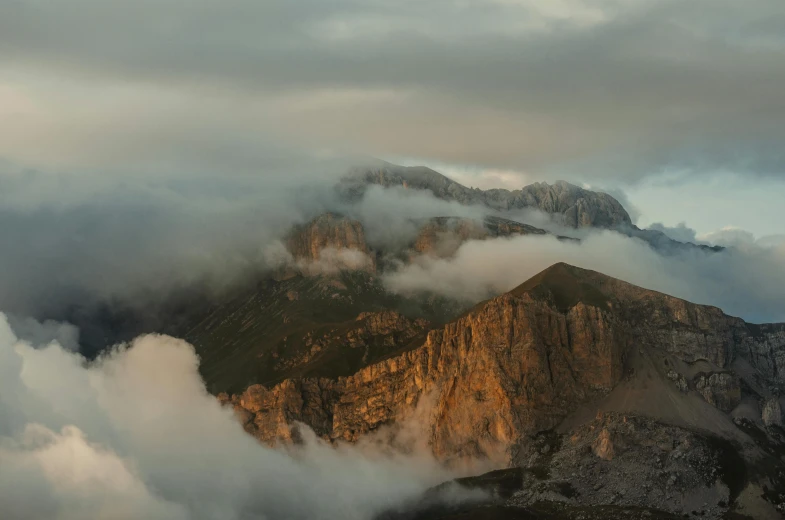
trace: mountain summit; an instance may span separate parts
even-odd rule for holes
[[[560,223],[572,228],[587,227],[614,228],[633,225],[629,215],[617,200],[605,193],[587,190],[561,180],[551,185],[544,182],[535,183],[517,190],[496,189],[482,190],[464,186],[429,168],[423,167],[405,167],[383,163],[377,167],[365,169],[356,169],[343,179],[341,187],[354,197],[360,195],[369,184],[387,187],[399,186],[412,189],[429,190],[439,199],[456,201],[462,204],[481,204],[498,211],[505,211],[528,208],[542,211],[559,217]]]
[[[517,190],[469,188],[427,167],[405,167],[383,162],[370,166],[355,168],[339,182],[338,189],[348,200],[358,200],[370,186],[401,187],[408,189],[430,191],[437,198],[466,205],[482,205],[502,215],[506,212],[518,210],[537,210],[549,215],[556,224],[570,228],[589,228],[610,229],[625,235],[643,240],[663,254],[696,249],[708,252],[721,251],[723,247],[675,241],[658,230],[637,228],[624,206],[610,194],[585,189],[564,181],[558,181],[552,184],[537,182]]]

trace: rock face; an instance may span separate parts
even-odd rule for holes
[[[296,260],[303,260],[307,262],[316,262],[322,259],[330,261],[336,261],[340,258],[325,258],[325,251],[334,255],[338,252],[346,251],[359,253],[356,262],[361,262],[362,257],[367,257],[368,268],[372,273],[375,263],[370,250],[366,242],[362,224],[358,221],[332,213],[325,213],[315,218],[306,224],[295,227],[290,233],[286,243],[287,249]],[[352,261],[351,257],[345,261]]]
[[[589,191],[563,181],[559,181],[551,185],[543,182],[539,182],[525,187],[518,191],[510,192],[508,207],[533,207],[552,214],[561,215],[563,224],[574,228],[585,227],[614,228],[632,224],[629,214],[617,200],[605,193]]]
[[[622,353],[629,340],[627,333],[599,309],[580,304],[564,314],[529,296],[504,295],[442,329],[430,332],[422,347],[367,367],[347,378],[287,382],[268,391],[254,385],[235,400],[239,407],[257,414],[254,432],[262,439],[270,439],[280,428],[278,418],[304,422],[325,438],[356,441],[360,436],[388,423],[405,420],[423,400],[433,412],[429,435],[434,452],[443,458],[486,455],[500,445],[506,450],[527,432],[555,426],[576,404],[609,391],[622,375]],[[268,412],[259,414],[259,410],[275,410],[272,429]],[[280,403],[296,403],[290,407]]]
[[[385,163],[377,167],[357,170],[344,179],[342,189],[351,196],[359,196],[367,184],[376,184],[387,187],[400,186],[413,189],[429,190],[438,198],[456,201],[463,204],[482,204],[497,210],[505,210],[531,208],[558,216],[564,225],[572,227],[589,227],[613,228],[632,225],[629,214],[617,200],[604,193],[587,190],[560,180],[552,185],[545,183],[536,183],[517,190],[496,189],[484,190],[468,188],[428,168],[420,167],[407,168]]]
[[[748,325],[750,334],[741,338],[736,350],[740,356],[748,360],[768,379],[773,380],[779,384],[785,384],[785,351],[782,347],[785,343],[785,324],[766,324],[762,325]]]
[[[738,405],[741,400],[741,391],[739,378],[733,374],[725,372],[706,374],[702,373],[697,375],[694,380],[696,389],[703,397],[707,402],[726,412],[730,412]]]
[[[704,398],[719,408],[728,410],[738,402],[738,381],[723,375],[736,355],[743,358],[773,381],[782,381],[783,367],[777,362],[785,348],[776,335],[761,334],[759,330],[712,307],[696,305],[594,273],[559,263],[510,292],[479,305],[466,315],[429,333],[421,346],[363,368],[349,377],[291,380],[269,389],[256,385],[228,399],[246,420],[247,430],[264,440],[287,437],[284,425],[298,421],[307,424],[325,439],[352,441],[383,426],[403,423],[418,409],[427,409],[424,435],[437,457],[447,460],[483,455],[511,461],[521,441],[531,434],[554,427],[581,404],[604,396],[625,377],[625,359],[633,352],[655,351],[684,364],[701,362],[714,368],[695,383]],[[764,362],[749,353],[765,349],[773,354]]]

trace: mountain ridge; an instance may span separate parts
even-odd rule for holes
[[[654,507],[677,513],[696,507],[687,497],[678,503],[638,493],[648,479],[658,482],[656,462],[673,448],[657,448],[649,460],[649,435],[631,427],[636,424],[671,443],[692,443],[704,464],[719,464],[717,442],[734,445],[732,450],[749,470],[762,455],[761,437],[776,447],[776,432],[782,423],[781,402],[785,387],[785,325],[773,325],[762,331],[713,307],[699,305],[629,284],[597,272],[557,263],[505,294],[483,302],[462,316],[428,332],[423,343],[385,357],[349,375],[335,378],[293,378],[271,387],[253,385],[238,395],[221,394],[220,401],[234,408],[248,432],[265,442],[298,442],[298,424],[306,425],[329,442],[356,442],[370,434],[394,436],[417,423],[436,458],[455,465],[478,457],[493,460],[496,467],[522,467],[531,472],[544,463],[582,493],[587,504],[594,504],[586,486],[605,481],[617,473],[599,473],[587,480],[577,476],[585,458],[599,472],[602,466],[631,473],[613,485],[630,492],[628,498],[614,498],[621,505]],[[718,519],[738,497],[726,487],[717,487],[695,463],[674,459],[670,467],[685,479],[680,492],[715,501],[708,516]],[[547,453],[566,458],[555,467],[536,440],[550,431],[565,445]],[[779,476],[780,467],[744,484],[759,489],[785,483]],[[518,504],[530,504],[546,496],[535,492],[515,496]],[[572,445],[586,446],[588,455],[567,450]],[[756,498],[744,498],[749,507],[763,507]],[[763,418],[769,408],[774,411],[764,424]],[[611,500],[603,492],[596,500]]]
[[[628,236],[642,240],[662,253],[669,253],[694,249],[709,252],[722,251],[723,247],[677,241],[657,230],[640,228],[634,224],[628,212],[619,201],[607,193],[585,189],[562,180],[549,184],[545,182],[536,182],[516,190],[497,188],[482,190],[478,188],[469,188],[428,167],[421,166],[405,167],[381,161],[376,164],[352,169],[338,184],[338,190],[348,200],[359,200],[369,185],[430,191],[436,197],[443,200],[459,202],[464,205],[481,205],[501,213],[512,210],[533,209],[552,215],[557,224],[570,228],[595,228],[612,230]]]
[[[438,198],[445,200],[454,200],[463,204],[481,204],[493,209],[502,211],[529,208],[538,209],[547,213],[562,216],[564,226],[576,228],[587,227],[614,228],[625,225],[633,225],[630,216],[621,204],[613,197],[605,193],[588,190],[564,181],[558,181],[553,184],[538,182],[525,186],[518,190],[469,188],[428,167],[405,167],[383,162],[379,167],[356,168],[342,179],[342,189],[355,197],[362,194],[366,185],[375,184],[386,187],[397,186],[413,189],[429,190]]]

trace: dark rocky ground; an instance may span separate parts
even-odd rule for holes
[[[535,436],[521,457],[529,460],[519,467],[495,471],[474,477],[460,479],[428,491],[419,503],[409,504],[405,510],[386,513],[379,520],[459,520],[512,519],[530,520],[655,519],[697,518],[735,520],[774,518],[785,513],[785,431],[778,427],[761,428],[751,421],[739,420],[736,426],[756,440],[754,448],[710,434],[660,423],[647,418],[614,414],[605,414],[569,433],[544,432]],[[764,503],[759,509],[739,503],[740,496],[752,480],[766,483],[757,488]],[[456,484],[461,486],[464,497],[472,497],[478,489],[486,494],[456,504],[454,497],[462,495],[454,489]],[[764,450],[752,464],[744,459],[743,452],[752,448]]]

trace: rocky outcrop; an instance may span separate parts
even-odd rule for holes
[[[630,216],[620,203],[608,194],[587,190],[563,181],[559,181],[551,185],[543,182],[530,185],[518,190],[495,189],[487,190],[468,188],[428,168],[420,167],[404,167],[383,163],[376,167],[357,169],[344,179],[341,186],[342,191],[352,197],[360,196],[368,184],[375,184],[387,187],[399,186],[410,189],[430,190],[437,198],[456,201],[462,204],[481,204],[497,210],[534,209],[554,215],[566,226],[612,228],[632,225]]]
[[[510,196],[506,204],[510,208],[532,207],[548,213],[560,216],[561,223],[570,227],[596,227],[613,229],[625,225],[632,225],[629,214],[617,200],[605,193],[587,190],[563,181],[558,181],[551,185],[543,182],[539,182],[525,187],[518,191],[510,192]]]
[[[672,369],[670,369],[665,376],[673,382],[679,390],[684,393],[688,392],[689,386],[685,378],[682,374],[678,373]]]
[[[344,267],[353,268],[365,268],[372,272],[375,270],[375,260],[366,242],[363,226],[359,221],[351,219],[332,213],[323,213],[305,224],[297,226],[291,231],[286,242],[286,247],[295,260],[306,265],[318,265],[319,260],[325,263],[334,264],[337,269]],[[325,269],[316,269],[319,273]]]
[[[762,407],[762,412],[761,416],[763,423],[767,426],[782,426],[783,424],[782,411],[778,397],[774,397],[765,401]]]
[[[747,360],[761,372],[765,378],[776,382],[781,385],[785,385],[785,324],[767,324],[759,325],[747,324],[745,333],[739,335],[736,345],[736,351],[739,356]]]
[[[357,316],[356,321],[363,327],[351,330],[347,337],[348,344],[355,345],[362,344],[369,338],[379,336],[387,336],[391,334],[399,334],[402,340],[406,341],[412,338],[423,330],[429,323],[423,319],[411,319],[404,316],[397,312],[388,310],[379,312],[362,312]],[[393,344],[401,344],[401,339],[387,342]]]
[[[739,380],[726,369],[742,347],[758,343],[743,320],[726,316],[716,308],[697,305],[564,264],[557,264],[510,292],[479,305],[464,316],[429,333],[421,346],[362,368],[349,377],[313,379],[286,382],[269,390],[255,386],[230,400],[241,414],[250,411],[255,434],[264,440],[275,437],[281,422],[303,421],[325,439],[352,441],[381,427],[403,423],[418,409],[427,409],[424,436],[437,456],[445,460],[501,453],[509,461],[521,441],[531,434],[553,428],[581,404],[605,395],[625,377],[625,360],[632,350],[658,352],[686,366],[699,362],[715,368],[693,380],[702,398],[723,410],[731,410],[739,401]],[[752,358],[748,360],[754,368],[769,369]],[[768,343],[779,354],[785,344]]]
[[[703,373],[697,374],[694,380],[696,391],[709,403],[723,411],[730,412],[738,405],[741,400],[741,394],[740,381],[738,377],[731,373],[725,372],[707,374]]]
[[[603,428],[598,437],[591,443],[592,451],[599,458],[610,461],[614,458],[615,452],[614,445],[611,432],[607,428]]]

